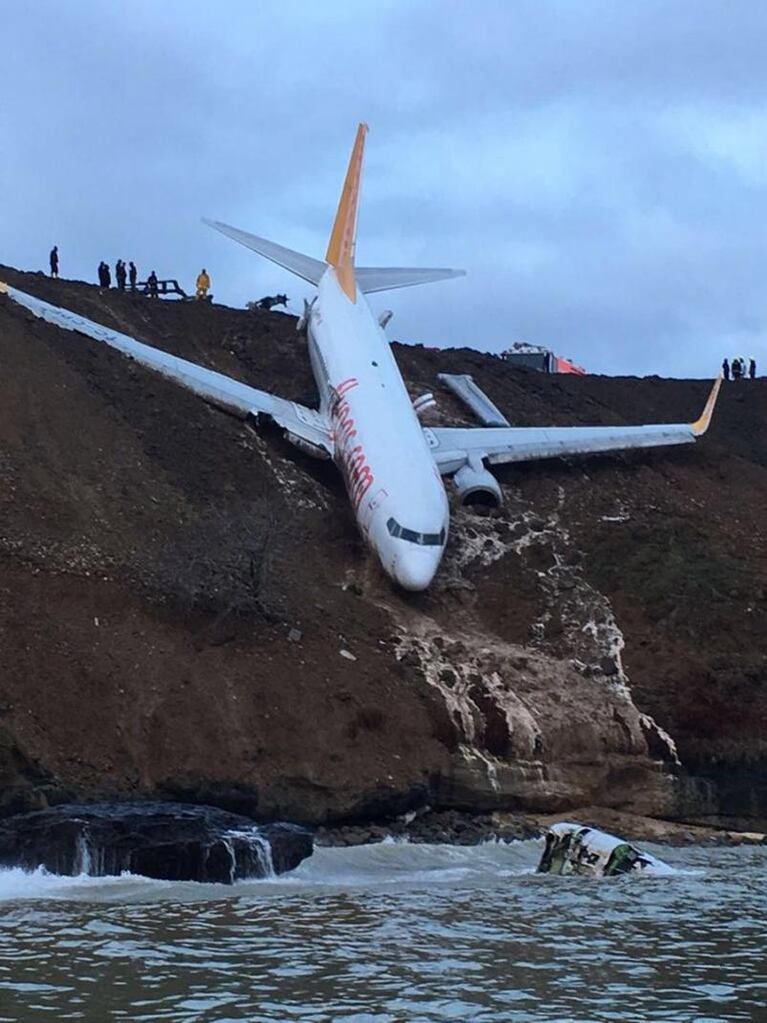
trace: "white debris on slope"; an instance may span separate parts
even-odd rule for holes
[[[305,509],[327,510],[329,505],[320,485],[306,473],[301,471],[294,461],[278,456],[262,436],[253,427],[247,426],[249,437],[243,441],[243,446],[250,448],[255,447],[259,455],[267,465],[283,491],[296,506]]]
[[[620,694],[632,711],[636,711],[627,675],[623,663],[625,640],[608,597],[594,588],[584,577],[581,555],[574,547],[569,533],[560,520],[566,499],[564,488],[558,487],[557,508],[550,517],[548,534],[552,539],[553,566],[546,572],[540,574],[540,582],[547,599],[547,620],[557,617],[561,630],[553,646],[558,652],[570,651],[575,661],[580,662],[582,673],[603,681]],[[679,763],[675,744],[668,734],[648,715],[640,715],[645,730],[653,733],[666,749],[668,760]],[[544,622],[542,643],[546,645]]]
[[[504,760],[515,759],[526,761],[536,759],[541,745],[541,732],[533,713],[522,698],[511,688],[495,665],[501,665],[504,656],[512,657],[521,653],[522,648],[511,644],[488,643],[488,638],[478,634],[447,634],[425,615],[400,626],[400,633],[395,639],[398,658],[418,665],[427,683],[440,692],[458,734],[460,754],[467,763],[480,763],[490,788],[498,792],[497,768]],[[490,739],[491,728],[496,731],[495,737]]]
[[[607,523],[623,523],[631,520],[631,516],[625,504],[619,502],[615,514],[611,515],[602,515],[599,517],[599,521]]]
[[[655,733],[666,746],[670,752],[672,761],[681,767],[681,760],[678,754],[677,746],[672,736],[649,715],[645,714],[640,714],[640,721],[642,726],[646,731]]]
[[[509,752],[526,759],[535,757],[540,744],[541,732],[534,715],[523,699],[511,691],[500,670],[503,660],[522,654],[523,648],[478,634],[463,633],[448,635],[433,622],[423,617],[415,630],[402,628],[397,640],[397,658],[416,662],[427,682],[441,692],[451,718],[458,730],[461,742],[476,751],[481,748],[485,751],[490,717],[494,714],[504,723],[508,734]]]
[[[553,524],[544,520],[533,510],[523,510],[515,521],[511,522],[496,518],[473,515],[465,509],[460,509],[453,517],[451,525],[451,545],[446,553],[444,563],[448,577],[476,562],[486,567],[510,553],[519,554],[530,546],[551,540]]]
[[[489,788],[495,793],[500,792],[500,784],[498,778],[498,762],[495,758],[484,752],[474,747],[462,744],[459,748],[462,756],[467,765],[471,765],[474,763],[478,763],[482,765],[481,771],[485,774]]]
[[[443,589],[475,589],[466,572],[475,565],[484,569],[503,558],[514,555],[525,561],[532,548],[542,548],[549,557],[535,559],[535,564],[550,562],[548,568],[534,568],[543,610],[530,629],[530,646],[560,663],[564,661],[586,679],[607,687],[609,698],[624,721],[633,723],[630,731],[653,733],[667,760],[679,763],[673,739],[650,718],[635,707],[623,661],[625,641],[608,598],[592,586],[583,575],[582,559],[561,519],[567,495],[560,485],[554,508],[545,515],[525,505],[520,495],[507,488],[507,507],[513,519],[474,515],[462,509],[454,516],[451,540],[440,582]],[[522,699],[512,692],[498,665],[525,650],[477,630],[469,636],[447,636],[411,622],[398,639],[399,656],[415,655],[428,682],[439,690],[465,744],[484,747],[488,714],[502,714],[509,729],[509,756],[535,758],[542,736],[534,715]]]

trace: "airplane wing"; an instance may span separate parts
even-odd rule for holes
[[[252,387],[220,373],[148,345],[72,312],[52,305],[0,282],[0,290],[39,317],[64,329],[74,331],[106,344],[146,367],[182,385],[216,406],[245,418],[250,415],[265,414],[286,430],[289,439],[305,443],[313,453],[333,456],[333,447],[330,428],[324,417],[317,412],[304,406]]]
[[[693,423],[587,427],[468,427],[424,428],[424,433],[440,472],[444,474],[453,473],[473,459],[493,464],[668,445],[692,443],[708,429],[721,384],[721,377],[714,382],[701,417]]]

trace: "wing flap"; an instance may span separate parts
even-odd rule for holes
[[[31,311],[34,315],[63,329],[78,332],[117,350],[144,366],[174,381],[215,405],[242,417],[259,413],[267,415],[284,428],[308,443],[332,455],[333,449],[330,429],[324,418],[316,411],[243,383],[218,372],[153,347],[60,307],[54,306],[9,286],[4,290],[15,301]]]

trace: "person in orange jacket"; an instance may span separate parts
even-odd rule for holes
[[[196,282],[196,298],[199,300],[203,300],[207,298],[207,294],[211,283],[209,275],[207,273],[206,269],[203,268],[197,277]]]

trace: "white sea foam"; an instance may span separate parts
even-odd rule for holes
[[[382,891],[451,887],[493,889],[499,884],[512,885],[534,873],[540,856],[541,842],[536,840],[505,842],[492,840],[473,846],[419,844],[400,839],[388,839],[379,843],[349,847],[320,847],[294,871],[284,875],[238,881],[233,885],[187,882],[160,881],[129,874],[97,878],[85,876],[67,877],[52,875],[43,870],[25,872],[19,869],[0,870],[0,904],[18,901],[56,900],[115,903],[132,903],[166,901],[194,902],[254,895],[281,897],[292,889],[305,892],[344,889]],[[670,867],[662,875],[688,873],[689,869]],[[550,883],[550,878],[541,874],[539,883]],[[647,870],[644,877],[657,872]]]
[[[165,889],[171,882],[152,880],[134,875],[124,874],[118,877],[92,877],[85,874],[74,876],[65,876],[52,874],[41,868],[31,872],[16,868],[0,869],[0,903],[17,900],[36,899],[70,899],[87,901],[92,898],[103,898],[110,894],[120,899],[145,886],[154,886]]]

